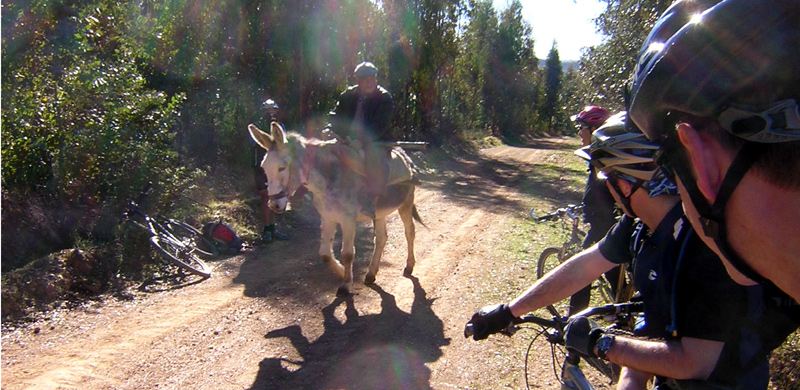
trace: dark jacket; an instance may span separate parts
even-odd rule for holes
[[[393,100],[391,94],[381,86],[372,94],[367,96],[363,106],[364,113],[363,134],[360,126],[354,126],[354,120],[359,96],[357,86],[350,86],[340,96],[336,107],[333,111],[333,115],[331,119],[334,131],[340,136],[355,139],[361,139],[365,137],[370,141],[392,141],[390,123],[393,110]]]
[[[604,182],[596,178],[594,166],[589,165],[589,172],[582,202],[584,206],[583,211],[585,222],[589,224],[590,228],[584,243],[584,248],[590,246],[601,239],[616,222],[614,211],[615,209],[615,202]]]

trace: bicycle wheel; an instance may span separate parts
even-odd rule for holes
[[[219,251],[214,243],[203,235],[201,231],[195,228],[188,223],[172,219],[167,219],[165,226],[173,235],[185,245],[204,256],[211,257],[219,256]]]
[[[537,279],[539,279],[562,263],[564,259],[561,255],[562,249],[554,247],[547,248],[540,254],[537,265]],[[569,304],[569,297],[546,307],[547,309],[553,316],[561,317],[565,316],[568,310]]]
[[[211,277],[211,271],[208,265],[183,244],[162,233],[158,233],[150,238],[152,244],[163,258],[182,269],[199,276],[206,278]]]

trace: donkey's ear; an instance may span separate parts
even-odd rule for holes
[[[259,129],[253,124],[248,124],[248,130],[252,139],[259,145],[266,150],[269,150],[271,146],[276,142],[271,135],[266,133]]]
[[[286,136],[285,131],[281,125],[277,121],[273,121],[271,124],[271,135],[273,140],[277,147],[281,147],[286,141]]]

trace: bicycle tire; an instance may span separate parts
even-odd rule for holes
[[[537,276],[537,279],[539,279],[562,263],[567,256],[562,256],[562,248],[550,247],[542,251],[538,259],[536,272]],[[558,317],[562,317],[566,315],[569,305],[569,299],[567,298],[546,307],[549,312],[554,316]]]
[[[167,219],[167,229],[177,238],[187,246],[191,246],[194,251],[198,252],[202,255],[208,257],[216,257],[220,253],[214,242],[205,237],[202,232],[186,222],[172,219]]]
[[[196,275],[206,278],[211,277],[211,271],[208,265],[190,250],[187,250],[185,245],[176,241],[163,233],[159,233],[150,237],[151,243],[162,257],[178,267]]]

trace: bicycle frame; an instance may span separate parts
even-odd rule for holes
[[[561,389],[574,390],[594,390],[594,388],[588,380],[580,368],[577,363],[573,363],[566,357],[562,367]]]
[[[125,213],[127,221],[147,231],[151,236],[162,235],[176,245],[182,248],[186,249],[186,245],[171,232],[171,230],[164,227],[162,222],[159,221],[155,218],[150,216],[141,210],[135,202],[130,203]],[[141,218],[144,222],[135,219],[131,217],[132,213],[136,217]]]
[[[583,241],[586,235],[580,228],[580,212],[584,204],[578,204],[560,208],[553,212],[539,217],[535,216],[534,209],[530,210],[529,214],[531,218],[538,222],[559,219],[565,224],[569,223],[570,229],[570,238],[562,244],[559,254],[559,259],[565,259],[582,250]],[[621,264],[618,280],[614,281],[608,279],[608,283],[616,282],[615,286],[619,286],[614,293],[609,285],[600,282],[598,286],[609,301],[614,302],[618,302],[627,301],[633,294],[633,286],[625,281],[632,278],[628,273],[628,268],[627,264]]]
[[[563,256],[569,253],[571,249],[580,249],[582,244],[583,238],[587,234],[580,229],[580,214],[583,204],[577,205],[570,205],[558,209],[548,214],[541,216],[536,216],[534,208],[529,211],[529,215],[534,221],[539,222],[551,221],[560,219],[564,225],[570,226],[570,238],[563,243],[561,254]]]
[[[197,252],[209,255],[214,255],[199,248],[193,241],[202,234],[186,223],[159,216],[150,216],[138,206],[149,191],[151,186],[150,182],[135,200],[129,202],[122,216],[122,222],[134,225],[148,232],[150,244],[165,264],[170,264],[177,267],[181,275],[186,271],[200,277],[207,278],[211,276],[211,269],[203,260],[198,257]]]

